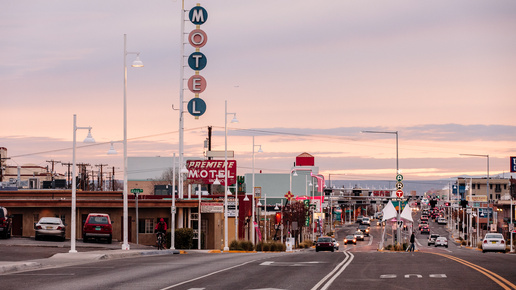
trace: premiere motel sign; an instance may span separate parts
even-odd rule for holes
[[[208,184],[213,184],[216,179],[218,179],[221,185],[224,185],[225,179],[225,160],[190,160],[186,162],[186,166],[188,171],[187,179],[195,183]],[[227,168],[228,176],[228,185],[234,184],[238,181],[236,179],[237,169],[237,165],[236,160],[228,160]]]
[[[188,79],[188,88],[196,96],[190,100],[187,105],[188,112],[197,119],[198,118],[205,113],[207,107],[205,101],[198,96],[206,89],[207,83],[206,79],[200,75],[200,71],[206,67],[207,63],[207,58],[200,50],[207,42],[208,37],[204,31],[200,29],[200,26],[206,22],[208,17],[208,14],[206,10],[198,4],[198,5],[190,10],[189,15],[190,21],[197,27],[189,33],[188,40],[191,46],[195,47],[195,51],[188,58],[188,64],[191,69],[195,71],[195,74]]]

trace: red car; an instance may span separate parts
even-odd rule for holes
[[[106,239],[108,243],[112,243],[112,223],[108,214],[100,213],[90,213],[87,218],[84,225],[83,230],[83,242],[87,242],[91,239]]]
[[[334,245],[331,237],[319,237],[316,243],[316,252],[320,251],[321,250],[328,250],[332,252],[334,252]]]
[[[11,216],[8,215],[8,210],[4,207],[0,207],[0,235],[4,238],[9,238],[11,237],[12,225],[12,220]]]

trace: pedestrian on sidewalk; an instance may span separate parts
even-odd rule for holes
[[[410,245],[407,251],[409,252],[413,252],[415,249],[414,243],[415,241],[415,236],[414,231],[413,231],[410,238]]]

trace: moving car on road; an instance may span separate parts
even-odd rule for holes
[[[498,251],[505,252],[506,250],[506,244],[503,235],[499,233],[487,233],[484,238],[482,244],[482,252],[484,253],[487,251]]]
[[[436,239],[440,236],[437,234],[430,234],[428,240],[428,246],[431,246],[429,245],[434,244],[435,246],[435,243]]]
[[[430,230],[428,226],[429,225],[425,225],[423,226],[422,226],[420,230],[421,232],[421,234],[430,234]]]
[[[324,236],[326,237],[319,237],[316,243],[316,252],[324,250],[328,250],[329,251],[334,252],[334,246],[332,240],[332,238],[330,237]]]
[[[356,237],[355,239],[354,235],[347,235],[345,239],[344,240],[344,244],[346,245],[352,243],[350,244],[355,244],[356,246]]]
[[[65,225],[60,218],[54,217],[42,217],[35,226],[35,239],[38,240],[42,237],[57,237],[64,242],[65,238]]]
[[[438,218],[437,222],[438,224],[443,225],[447,224],[447,222],[446,218],[442,217],[441,217],[439,218]]]
[[[435,247],[442,246],[446,247],[447,249],[448,247],[448,242],[446,237],[438,237],[435,241]]]
[[[369,217],[363,217],[361,223],[361,224],[365,225],[369,225],[371,224],[370,219]]]
[[[360,225],[359,225],[357,229],[358,230],[364,233],[365,236],[369,236],[370,228],[368,225],[364,224]]]
[[[332,240],[334,247],[335,250],[339,250],[339,243],[335,240],[337,239],[332,238]]]
[[[361,231],[356,231],[354,235],[354,236],[356,240],[362,240],[363,242],[364,238],[364,233]]]

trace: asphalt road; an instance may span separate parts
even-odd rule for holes
[[[77,265],[22,271],[1,275],[1,289],[207,289],[383,289],[516,289],[516,254],[486,253],[470,248],[462,248],[453,243],[447,248],[427,247],[427,235],[418,235],[418,251],[414,253],[377,251],[381,228],[372,226],[371,236],[355,245],[341,246],[338,252],[315,252],[314,248],[291,253],[228,253],[210,254],[203,252],[189,252],[183,255],[149,256],[142,256],[120,259],[90,261]],[[337,237],[340,241],[345,234],[355,231],[357,225],[347,225],[338,229]],[[430,224],[432,232],[442,232],[443,236],[448,234],[444,226]]]

